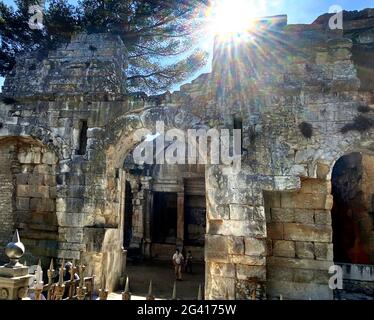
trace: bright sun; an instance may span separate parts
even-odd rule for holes
[[[245,33],[253,26],[253,18],[255,18],[258,13],[253,1],[247,0],[216,0],[211,7],[208,13],[208,17],[210,21],[211,32],[221,38],[227,38]]]

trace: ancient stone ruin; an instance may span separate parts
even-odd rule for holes
[[[16,67],[5,80],[0,105],[0,248],[4,248],[17,228],[27,250],[24,257],[32,264],[40,258],[47,267],[51,258],[83,260],[99,283],[105,277],[108,290],[115,290],[122,275],[124,260],[123,247],[131,254],[156,259],[168,259],[176,245],[187,250],[192,248],[196,259],[205,262],[205,298],[210,299],[272,299],[281,296],[285,299],[333,299],[333,291],[329,287],[329,267],[336,265],[374,265],[374,9],[346,14],[343,30],[330,30],[325,15],[309,25],[288,25],[286,16],[265,19],[259,23],[252,40],[237,44],[216,42],[212,73],[202,75],[176,92],[153,96],[127,93],[125,85],[127,63],[126,46],[117,36],[106,34],[78,34],[67,44],[43,57],[32,55],[19,57]],[[144,128],[156,133],[156,121],[163,121],[166,129],[242,129],[242,160],[240,173],[231,172],[223,165],[139,165],[133,162],[132,153],[137,144],[133,135],[136,129]],[[366,292],[373,293],[372,278],[358,279],[352,270],[347,279],[353,287],[365,287]],[[0,262],[7,259],[1,250]]]

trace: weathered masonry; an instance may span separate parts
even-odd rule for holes
[[[0,105],[0,247],[5,247],[17,227],[28,251],[27,262],[32,263],[40,256],[46,264],[51,257],[84,260],[100,282],[104,274],[109,290],[115,289],[121,274],[123,259],[122,245],[147,257],[163,258],[176,246],[193,247],[205,264],[205,297],[211,299],[277,298],[280,294],[286,299],[333,299],[333,291],[328,287],[329,267],[334,264],[374,264],[374,157],[374,9],[360,12],[346,13],[344,31],[328,29],[328,16],[322,16],[310,25],[287,25],[286,16],[269,19],[272,23],[258,24],[249,42],[215,44],[212,74],[202,75],[176,92],[150,97],[140,94],[128,94],[124,86],[127,66],[126,43],[110,34],[80,34],[41,60],[33,56],[20,57],[15,68],[6,78]],[[241,128],[243,142],[242,169],[239,174],[231,173],[222,165],[194,166],[134,166],[131,155],[136,145],[132,136],[136,129],[145,128],[155,133],[156,121],[164,121],[165,129],[224,128]]]

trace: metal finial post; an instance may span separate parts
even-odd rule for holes
[[[153,290],[152,285],[152,280],[150,280],[148,294],[146,298],[146,300],[155,300],[155,298],[153,294],[152,293],[152,288]]]
[[[53,277],[55,271],[54,268],[53,259],[52,257],[49,268],[47,271],[48,281],[48,285],[47,300],[51,300],[52,296]]]
[[[127,275],[126,280],[125,289],[123,293],[122,294],[122,300],[131,300],[131,294],[129,290],[129,278]]]
[[[279,295],[279,300],[283,300],[283,296],[281,295]]]
[[[5,249],[5,253],[9,259],[11,261],[5,266],[9,268],[17,267],[21,267],[23,266],[20,262],[19,264],[19,259],[22,257],[25,252],[25,248],[23,243],[21,241],[19,236],[18,229],[16,229],[11,242],[7,244],[7,245]]]
[[[48,284],[49,286],[52,285],[54,272],[55,272],[53,262],[53,257],[51,260],[49,269],[47,271],[48,280]]]
[[[197,301],[198,300],[203,300],[202,295],[202,288],[201,284],[199,284],[198,291]]]
[[[16,229],[12,239],[12,242],[17,243],[17,242],[21,242],[20,239],[20,238],[19,234],[18,229]]]
[[[102,277],[102,283],[101,287],[102,287],[99,291],[99,300],[107,300],[108,294],[108,290],[104,289],[106,288],[106,279],[104,274]]]
[[[84,273],[85,269],[83,265],[80,265],[79,268],[79,273],[80,279],[79,286],[82,287],[84,286]]]
[[[70,281],[73,282],[74,280],[74,276],[77,270],[76,271],[75,260],[73,259],[70,270]]]
[[[41,260],[39,259],[36,271],[35,272],[36,283],[34,288],[35,300],[41,300],[41,296],[44,285],[43,278],[43,272],[41,266]]]
[[[229,300],[229,293],[227,288],[226,287],[225,296],[225,300]]]
[[[62,300],[65,290],[65,286],[63,277],[64,275],[64,269],[65,261],[63,258],[62,264],[60,268],[58,284],[55,287],[55,299],[58,300]]]
[[[70,275],[69,292],[69,299],[72,299],[73,295],[74,297],[75,289],[75,276],[77,269],[75,263],[75,261],[74,258],[71,264],[70,271]]]
[[[58,283],[59,285],[63,284],[64,280],[64,269],[65,261],[63,258],[62,263],[62,264],[60,268],[59,275],[59,279]]]
[[[83,267],[82,264],[79,266],[79,270],[80,282],[79,286],[77,289],[77,296],[78,300],[84,300],[86,296],[87,289],[84,285],[84,265]]]
[[[172,300],[177,300],[177,285],[175,280],[174,282],[172,296]]]

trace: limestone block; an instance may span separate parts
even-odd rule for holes
[[[57,257],[62,259],[62,258],[70,260],[75,259],[75,260],[79,260],[80,258],[80,251],[66,250],[58,250],[58,254]]]
[[[28,198],[17,197],[16,200],[16,209],[19,210],[29,210],[30,207],[29,206],[30,199]]]
[[[233,220],[251,220],[253,217],[253,212],[254,208],[250,206],[246,206],[234,204],[230,204],[230,219]]]
[[[29,174],[27,173],[18,173],[20,174],[16,174],[16,183],[19,185],[25,185],[29,184],[28,180],[29,178]]]
[[[267,281],[267,292],[271,297],[278,298],[281,294],[284,300],[310,300],[308,299],[317,300],[333,300],[333,291],[329,287],[327,282],[325,285],[310,283],[298,283],[294,282],[272,281]]]
[[[55,210],[55,201],[51,199],[45,198],[31,198],[30,201],[30,210],[34,211],[43,212],[54,212]]]
[[[86,226],[92,226],[94,223],[94,218],[92,215],[81,213],[58,212],[56,212],[56,213],[57,219],[59,227],[69,227],[80,228]]]
[[[44,183],[44,179],[43,175],[35,174],[30,174],[29,177],[29,183],[27,184],[32,185],[42,185]]]
[[[271,208],[271,218],[273,222],[294,222],[294,218],[295,214],[294,209],[290,208]]]
[[[73,242],[78,243],[83,242],[83,228],[71,227],[59,227],[58,229],[59,241],[62,242]]]
[[[321,193],[313,193],[309,194],[299,193],[281,193],[281,203],[283,208],[294,208],[317,209],[325,209],[330,210],[332,206],[332,196]]]
[[[65,212],[81,212],[83,208],[84,204],[84,199],[78,198],[57,198],[56,201],[56,211]]]
[[[274,265],[270,266],[267,266],[267,275],[268,281],[274,280],[285,281],[293,281],[294,273],[294,269],[289,268],[285,267],[281,267]]]
[[[267,193],[266,197],[265,198],[266,204],[271,208],[281,208],[281,193],[279,192],[273,192],[271,193]]]
[[[253,207],[253,219],[254,221],[258,221],[260,223],[262,221],[266,221],[265,207],[263,206],[257,206]]]
[[[49,198],[50,194],[49,195],[50,188],[47,186],[33,185],[35,186],[30,186],[30,197],[37,198]]]
[[[284,223],[284,236],[285,240],[302,241],[308,241],[325,242],[332,243],[332,228],[328,226],[314,225],[306,225],[295,223]]]
[[[205,242],[205,256],[206,260],[219,261],[227,262],[228,258],[228,244],[227,237],[218,235],[206,235]]]
[[[213,277],[209,277],[207,286],[206,290],[208,293],[207,299],[220,300],[224,300],[228,299],[232,300],[235,299],[235,278],[221,277],[215,276]]]
[[[33,149],[35,150],[30,149],[28,150],[21,150],[18,154],[18,159],[20,163],[25,164],[40,164],[41,162],[41,154],[40,149]]]
[[[303,242],[297,241],[296,243],[295,241],[296,255],[299,258],[311,259],[314,259],[314,244],[311,242]]]
[[[31,186],[27,185],[17,185],[17,196],[20,197],[30,197],[31,195]]]
[[[308,177],[308,173],[307,169],[305,165],[293,165],[289,171],[289,175],[291,175],[303,177]]]
[[[294,269],[294,282],[299,283],[311,283],[314,279],[314,272],[313,270],[299,269]]]
[[[265,281],[266,279],[266,268],[263,266],[251,266],[247,265],[237,264],[236,267],[236,275],[239,280],[246,280],[249,278],[256,278],[261,281]]]
[[[42,161],[40,161],[44,164],[53,165],[57,164],[58,160],[58,158],[55,154],[54,152],[44,152],[42,157]]]
[[[235,264],[239,264],[251,266],[265,266],[266,264],[266,257],[264,256],[258,256],[238,255],[230,255],[228,261],[231,263]]]
[[[318,162],[317,165],[317,178],[319,179],[326,180],[330,179],[330,166],[327,164],[322,163]]]
[[[312,209],[295,209],[295,217],[294,221],[297,223],[306,224],[314,224],[314,210]]]
[[[324,65],[328,63],[329,61],[329,55],[327,51],[323,51],[325,52],[317,52],[316,55],[316,64],[319,65]]]
[[[208,265],[208,269],[211,276],[230,277],[235,277],[235,265],[230,263],[223,263],[213,262],[209,262]]]
[[[284,239],[284,227],[283,223],[270,223],[268,224],[267,225],[267,234],[269,239],[277,239],[281,240]]]
[[[302,193],[314,193],[331,194],[331,182],[326,180],[316,179],[304,179],[302,185],[302,189],[299,191]]]
[[[328,270],[314,270],[314,282],[318,284],[324,284],[328,283],[329,280],[331,276],[332,275],[328,273]]]
[[[35,166],[34,173],[37,174],[46,175],[50,175],[54,174],[54,171],[52,165],[42,164],[40,165]]]
[[[45,185],[51,187],[55,187],[56,185],[56,176],[52,175],[47,174],[49,175],[44,175],[44,179],[43,180]]]
[[[301,186],[301,182],[299,177],[291,176],[275,176],[274,179],[274,190],[281,191],[283,191],[288,190],[288,191],[301,189],[300,188]]]
[[[273,242],[273,254],[274,256],[287,257],[295,257],[295,244],[293,241],[275,240]]]
[[[245,236],[256,236],[260,237],[266,235],[266,227],[265,222],[261,221],[248,221],[246,220],[242,221],[238,220],[226,220],[220,221],[216,220],[210,222],[208,226],[208,232],[212,234],[229,235],[240,237]]]
[[[324,209],[329,210],[331,210],[333,206],[333,196],[331,195],[327,195],[326,197],[326,201]]]
[[[33,173],[34,171],[34,167],[36,166],[29,164],[22,164],[21,167],[21,172],[24,173]]]
[[[267,262],[270,269],[273,266],[288,268],[302,269],[321,270],[328,270],[331,265],[332,261],[321,261],[309,259],[288,258],[286,257],[277,257],[273,256],[267,258]]]
[[[264,239],[259,239],[247,237],[244,239],[245,243],[245,254],[251,256],[265,256],[266,254],[266,240]]]
[[[315,210],[314,214],[315,220],[315,224],[320,225],[331,225],[332,221],[331,216],[331,211],[329,210]]]
[[[75,243],[63,242],[59,242],[59,250],[68,250],[81,251],[85,251],[86,249],[86,248],[85,244],[81,243]]]
[[[317,260],[325,260],[332,261],[333,259],[333,245],[329,243],[316,243],[314,244],[315,250],[315,255]]]
[[[228,253],[231,254],[244,254],[244,238],[242,237],[233,237],[229,236],[227,240],[228,244]]]

